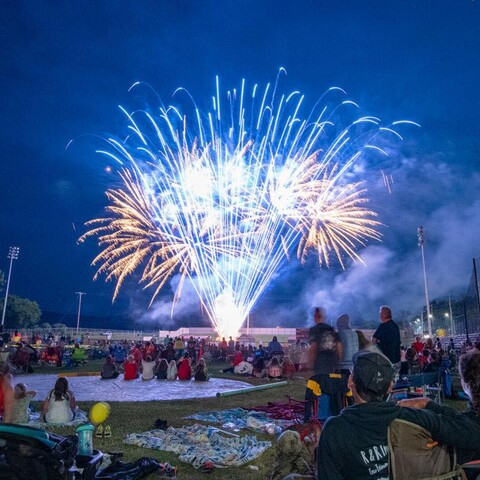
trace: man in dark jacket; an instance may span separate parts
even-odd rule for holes
[[[480,426],[468,418],[447,407],[441,406],[429,401],[424,410],[401,407],[392,403],[386,403],[385,399],[393,385],[394,372],[391,362],[382,354],[364,350],[355,357],[353,371],[348,383],[355,400],[355,405],[344,409],[338,416],[330,418],[325,424],[319,442],[317,479],[322,480],[389,480],[387,430],[391,422],[398,418],[412,422],[428,430],[437,442],[473,451],[480,447]]]
[[[396,369],[397,374],[400,366],[400,348],[401,344],[399,326],[392,320],[392,312],[390,307],[384,305],[380,307],[379,314],[381,323],[374,334],[372,339],[372,343],[376,343],[382,352],[392,363]]]

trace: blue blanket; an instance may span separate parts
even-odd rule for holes
[[[129,434],[124,441],[126,444],[135,445],[140,447],[173,452],[179,455],[180,461],[192,464],[195,468],[199,468],[206,462],[212,462],[216,467],[221,468],[233,466],[240,466],[255,459],[271,446],[271,441],[258,441],[255,436],[225,436],[215,428],[196,424],[192,426],[178,428],[170,427],[166,430],[153,430],[145,432]]]

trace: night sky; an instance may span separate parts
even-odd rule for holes
[[[82,313],[101,316],[128,313],[145,323],[168,311],[172,293],[167,287],[164,298],[147,313],[150,292],[143,292],[134,279],[126,283],[116,303],[112,305],[113,284],[92,280],[95,270],[90,264],[98,249],[93,240],[77,245],[87,220],[100,216],[107,202],[104,191],[118,183],[115,172],[107,173],[107,159],[95,153],[104,137],[124,138],[128,125],[118,106],[134,109],[154,100],[144,91],[127,92],[134,81],[148,82],[166,104],[175,103],[172,94],[178,86],[187,88],[202,109],[209,110],[217,74],[224,89],[238,87],[243,77],[249,85],[273,82],[281,66],[289,72],[281,81],[283,91],[301,90],[310,106],[331,86],[341,86],[366,112],[388,122],[408,118],[423,126],[403,128],[404,142],[397,143],[388,163],[381,167],[395,179],[391,193],[386,192],[374,165],[367,178],[373,206],[379,213],[384,241],[371,243],[360,251],[368,266],[350,265],[344,273],[334,264],[330,270],[319,270],[313,256],[302,269],[295,260],[284,266],[257,305],[256,316],[266,324],[304,324],[314,305],[325,305],[332,319],[344,310],[366,319],[376,319],[380,303],[418,313],[424,303],[423,278],[415,229],[422,224],[427,232],[426,256],[431,298],[464,293],[469,282],[473,257],[479,257],[480,208],[479,189],[480,120],[479,83],[480,74],[479,1],[404,0],[306,1],[302,0],[128,1],[1,1],[0,30],[1,167],[0,184],[0,269],[8,273],[7,247],[20,246],[20,257],[14,264],[10,293],[37,300],[42,310],[73,314],[77,307],[76,291],[84,292]],[[198,301],[186,295],[176,314],[177,323],[198,311]]]

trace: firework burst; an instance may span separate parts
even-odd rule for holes
[[[353,102],[343,101],[333,109],[316,105],[306,118],[300,114],[304,98],[299,92],[277,95],[277,83],[260,92],[256,85],[248,95],[244,80],[239,91],[234,90],[221,97],[218,80],[212,111],[203,116],[187,92],[178,90],[177,95],[185,92],[193,106],[191,116],[184,115],[179,108],[161,106],[157,115],[144,111],[124,112],[129,121],[130,136],[123,142],[108,138],[109,149],[100,151],[120,164],[121,187],[106,191],[109,203],[106,216],[86,223],[89,229],[80,240],[96,235],[102,250],[92,263],[98,267],[96,276],[105,275],[107,280],[116,280],[115,299],[125,279],[135,271],[141,271],[141,283],[153,288],[152,303],[172,274],[179,274],[181,279],[175,293],[174,304],[180,297],[184,281],[189,277],[217,333],[222,336],[235,335],[280,265],[294,253],[303,264],[311,250],[317,253],[320,265],[328,265],[333,255],[344,267],[344,258],[362,261],[355,251],[356,247],[380,236],[375,213],[367,208],[366,190],[361,183],[351,181],[351,166],[367,151],[384,151],[373,142],[381,130],[379,118],[360,117],[339,132],[331,118],[338,108],[359,108]],[[228,115],[223,117],[221,107],[225,102]],[[330,92],[344,94],[343,90],[333,87]],[[391,125],[382,130],[395,133]]]

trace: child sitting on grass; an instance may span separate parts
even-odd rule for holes
[[[273,357],[270,362],[268,366],[268,377],[271,379],[276,379],[281,377],[282,373],[282,368],[279,363],[277,358]]]
[[[29,419],[29,408],[30,400],[36,396],[37,392],[32,390],[33,391],[28,391],[26,385],[23,383],[18,383],[14,389],[14,401],[12,423],[16,423],[19,424],[24,423],[28,423]]]
[[[167,375],[167,380],[176,380],[177,376],[177,365],[175,360],[171,360],[168,366]]]

